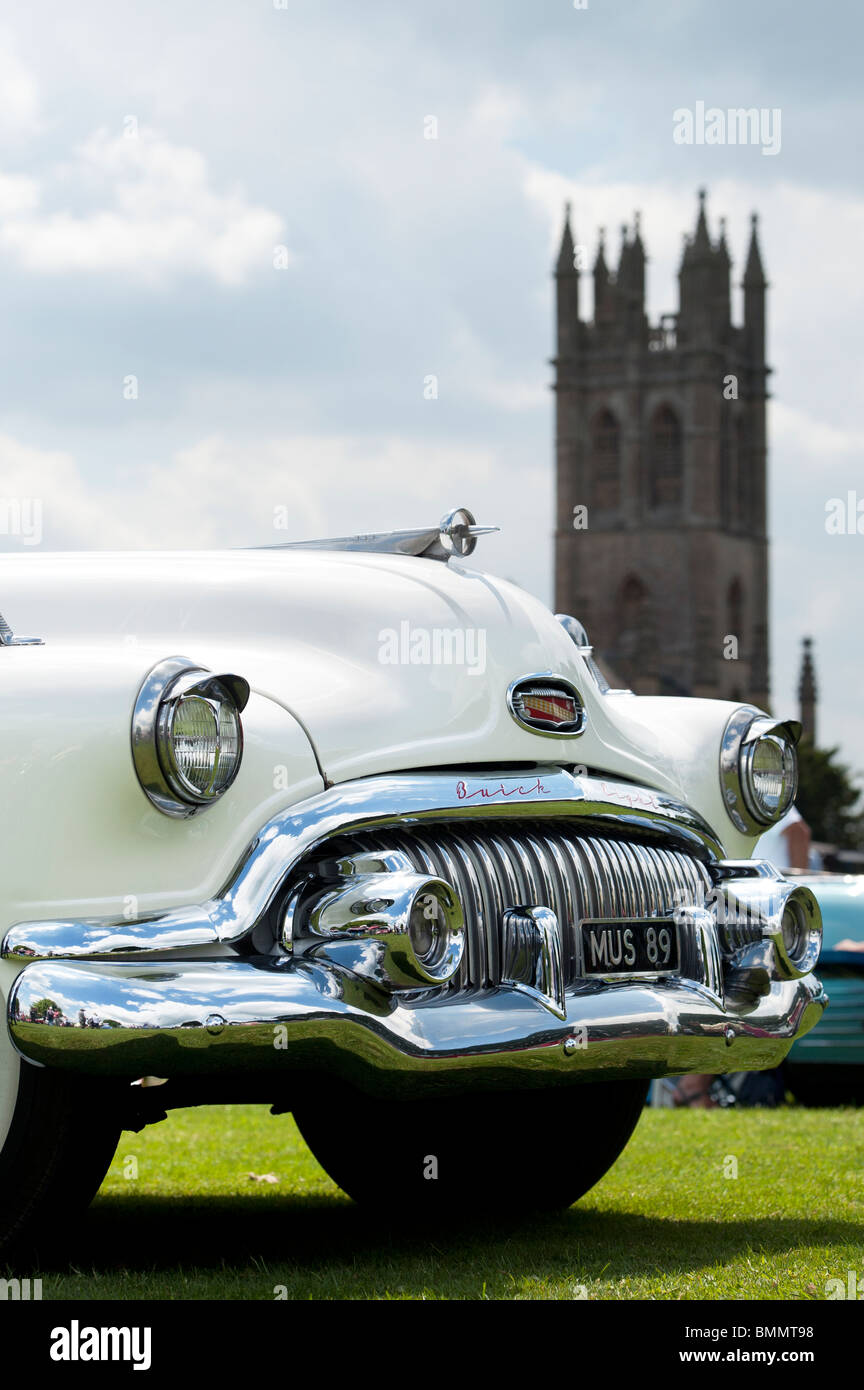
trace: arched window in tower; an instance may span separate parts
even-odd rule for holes
[[[738,643],[738,656],[742,656],[742,649],[744,634],[744,590],[740,579],[736,577],[731,581],[727,593],[727,626],[726,635],[734,636]]]
[[[603,409],[594,417],[591,430],[591,467],[590,474],[592,481],[591,504],[598,509],[614,509],[620,506],[621,497],[620,458],[620,431],[617,419],[608,409]]]
[[[654,413],[649,430],[649,504],[652,508],[676,507],[681,505],[683,490],[683,447],[681,425],[676,413],[669,405],[660,405]]]

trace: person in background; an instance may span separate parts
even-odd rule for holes
[[[754,852],[754,858],[767,860],[775,865],[781,871],[788,869],[807,870],[810,866],[811,831],[794,804],[783,818],[761,836]]]

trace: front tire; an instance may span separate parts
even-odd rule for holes
[[[332,1180],[358,1203],[377,1207],[399,1205],[401,1210],[506,1215],[567,1208],[599,1181],[617,1159],[632,1134],[644,1106],[647,1081],[615,1081],[548,1090],[488,1093],[410,1101],[371,1098],[345,1085],[329,1086],[295,1104],[294,1116],[304,1140]]]

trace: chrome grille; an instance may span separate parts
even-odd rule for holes
[[[454,988],[493,986],[501,981],[500,930],[503,910],[517,905],[550,907],[556,914],[562,931],[562,955],[568,984],[578,976],[580,967],[579,924],[584,918],[666,916],[678,903],[701,907],[712,882],[702,862],[679,850],[630,840],[575,834],[570,828],[537,821],[529,823],[474,823],[468,828],[437,824],[426,828],[391,829],[351,837],[350,844],[380,851],[392,849],[404,851],[417,871],[435,875],[452,884],[465,909],[467,950]],[[681,931],[681,974],[701,980],[704,967],[695,942]]]

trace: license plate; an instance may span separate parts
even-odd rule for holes
[[[676,923],[661,919],[628,919],[621,921],[585,921],[581,924],[584,970],[585,975],[597,975],[607,977],[611,975],[650,974],[674,972],[679,969],[679,947]]]

